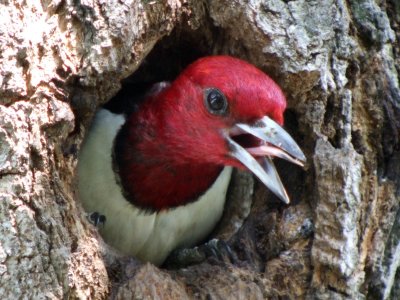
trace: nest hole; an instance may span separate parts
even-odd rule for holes
[[[134,73],[121,81],[121,90],[103,106],[116,113],[124,112],[127,106],[136,105],[141,98],[154,83],[165,81],[173,81],[185,67],[200,57],[215,54],[231,54],[221,49],[228,49],[227,45],[220,47],[224,40],[215,41],[215,37],[220,36],[221,32],[209,30],[205,32],[184,31],[177,29],[168,36],[159,41]],[[271,212],[281,214],[286,206],[270,192],[260,188],[257,182],[253,199],[258,203],[250,214],[254,216],[242,226],[242,230],[238,231],[232,241],[233,247],[239,254],[241,259],[248,257],[259,257],[250,259],[250,264],[258,265],[255,269],[263,269],[262,265],[270,258],[262,253],[260,258],[258,249],[260,245],[265,243],[265,236],[269,236],[269,231],[273,231],[274,226],[253,226],[257,220],[265,220]],[[305,171],[282,160],[275,160],[279,174],[290,196],[295,201],[291,205],[296,205],[300,200],[305,198],[304,183]],[[296,112],[288,109],[285,114],[285,127],[297,142],[302,145],[303,137],[299,134]],[[279,224],[280,216],[268,223]],[[277,246],[274,253],[282,251],[282,246]],[[242,247],[253,248],[247,250],[240,254]],[[253,241],[258,240],[257,236],[264,236],[261,241]],[[280,77],[269,74],[273,78]],[[243,58],[247,53],[243,52]]]

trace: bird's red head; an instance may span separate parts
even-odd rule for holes
[[[251,122],[259,119],[265,116],[269,116],[281,125],[283,124],[283,113],[286,107],[286,102],[285,97],[279,86],[270,78],[264,73],[252,65],[242,60],[227,56],[213,56],[200,59],[191,65],[183,72],[178,80],[188,81],[197,88],[197,93],[201,93],[199,98],[200,102],[209,95],[208,91],[215,89],[226,99],[227,106],[225,111],[220,114],[228,126],[238,122]],[[209,107],[204,107],[209,111]]]
[[[187,67],[172,84],[160,92],[150,96],[138,112],[132,115],[128,120],[129,140],[128,150],[124,155],[121,177],[130,177],[124,187],[130,188],[134,198],[149,198],[148,192],[155,194],[153,201],[160,199],[174,198],[173,203],[159,203],[154,207],[161,209],[186,203],[214,180],[223,166],[228,165],[251,169],[271,190],[271,175],[275,185],[280,185],[275,192],[282,199],[289,200],[278,178],[264,167],[261,157],[278,156],[297,162],[305,159],[299,147],[278,124],[283,125],[283,115],[286,105],[286,100],[279,86],[265,74],[253,66],[241,60],[227,56],[212,56],[199,59]],[[153,181],[166,180],[168,187],[164,187],[157,192]],[[147,174],[144,179],[137,174],[151,170],[152,174]],[[177,191],[168,186],[181,185]],[[151,191],[142,188],[148,184]],[[140,205],[146,206],[148,200]],[[186,180],[181,184],[177,180]]]
[[[154,100],[147,103],[150,112],[155,108],[163,118],[157,129],[160,135],[158,139],[168,149],[167,154],[180,162],[194,163],[205,162],[222,165],[231,164],[235,166],[243,166],[229,155],[229,146],[224,135],[229,133],[236,123],[245,123],[252,124],[266,115],[281,125],[283,122],[283,114],[286,104],[285,98],[279,86],[265,74],[253,66],[241,60],[227,56],[213,56],[200,59],[188,66],[172,84],[169,88],[162,93],[154,96]]]

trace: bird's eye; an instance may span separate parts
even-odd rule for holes
[[[210,113],[218,115],[222,115],[226,114],[228,107],[227,99],[221,91],[215,88],[209,88],[205,90],[205,103],[207,108]]]

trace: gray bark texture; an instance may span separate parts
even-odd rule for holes
[[[0,5],[0,299],[336,299],[400,299],[400,95],[398,74],[400,70],[400,5],[397,0],[297,0],[291,1],[269,0],[55,0],[31,1],[1,0]],[[302,148],[308,159],[305,170],[277,161],[278,168],[292,201],[288,207],[282,204],[256,180],[247,174],[236,173],[225,216],[215,235],[227,241],[240,261],[235,264],[211,258],[200,264],[174,270],[139,263],[133,258],[121,257],[103,243],[95,228],[89,223],[76,195],[76,164],[80,145],[96,109],[114,96],[125,82],[141,82],[171,79],[186,65],[198,57],[212,54],[231,54],[253,63],[279,83],[288,98],[285,126]]]

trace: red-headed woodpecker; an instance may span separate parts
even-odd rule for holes
[[[281,90],[275,82],[255,67],[241,60],[227,56],[210,56],[198,60],[190,65],[171,83],[162,83],[155,86],[136,111],[126,114],[116,114],[104,109],[98,111],[80,152],[78,168],[79,180],[79,196],[85,209],[90,212],[98,212],[107,218],[100,230],[105,241],[125,254],[135,256],[141,260],[161,264],[174,248],[194,246],[208,236],[221,217],[232,167],[250,170],[276,195],[287,204],[289,200],[271,159],[276,156],[300,165],[305,161],[305,156],[292,138],[282,128],[286,100]]]

